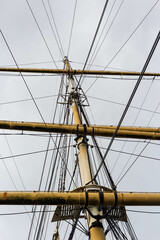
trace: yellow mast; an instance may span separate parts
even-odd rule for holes
[[[77,136],[77,140],[78,156],[80,172],[81,180],[83,186],[90,184],[95,184],[95,182],[91,180],[94,176],[93,175],[92,164],[89,160],[88,153],[88,148],[87,139],[85,135],[85,133],[82,137]],[[75,124],[78,125],[82,126],[82,121],[79,110],[78,105],[78,93],[75,84],[73,76],[69,74],[68,76],[68,80],[69,90],[74,120]],[[89,212],[85,211],[88,223],[88,225],[90,233],[90,239],[93,240],[104,240],[105,238],[103,227],[101,221],[99,221],[92,217],[91,216]],[[98,206],[94,206],[96,207],[90,207],[89,210],[93,215],[97,215],[102,214],[101,211],[98,210]],[[69,72],[70,70],[70,66],[67,58],[65,60],[66,68]],[[86,187],[86,191],[88,191],[87,189]]]

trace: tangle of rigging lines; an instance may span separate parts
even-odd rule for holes
[[[159,183],[159,141],[160,137],[159,122],[160,113],[159,82],[159,40],[160,36],[158,20],[159,10],[159,0],[148,2],[144,1],[106,0],[100,2],[96,0],[80,1],[76,0],[64,1],[42,0],[37,3],[32,0],[10,2],[7,0],[2,3],[0,18],[1,22],[0,37],[0,48],[1,52],[0,67],[1,86],[0,91],[0,158],[0,229],[3,239],[14,239],[41,240],[50,239],[54,240],[89,239],[122,239],[126,240],[158,238],[159,234],[159,227],[157,223],[159,219],[160,194]],[[149,205],[154,207],[141,207]],[[134,208],[129,206],[140,206]],[[17,206],[8,206],[12,204]]]

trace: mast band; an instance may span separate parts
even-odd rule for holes
[[[78,139],[79,133],[79,124],[77,124],[77,128],[76,133]]]
[[[87,208],[88,204],[88,191],[85,191],[85,195],[86,199],[85,207]]]
[[[116,208],[118,204],[118,196],[116,191],[114,191],[115,200],[115,204],[114,208]]]
[[[98,219],[97,221],[93,222],[91,226],[90,225],[89,230],[94,227],[99,227],[103,229],[103,226],[101,222],[100,223]]]
[[[74,139],[77,143],[77,141],[79,138],[79,124],[77,124],[76,133],[76,138]]]
[[[86,137],[87,132],[87,128],[86,124],[83,124],[84,130],[84,137]]]
[[[92,127],[92,136],[94,136],[94,127]]]
[[[104,205],[104,195],[102,190],[99,191],[99,195],[100,203],[98,209],[100,211],[103,209]]]

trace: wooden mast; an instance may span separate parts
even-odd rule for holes
[[[88,153],[88,147],[86,135],[85,134],[82,136],[78,136],[78,134],[76,140],[77,138],[78,157],[80,173],[81,178],[82,186],[95,184],[95,181],[92,181],[93,177],[94,177],[92,168],[92,164],[89,160]],[[78,105],[79,95],[77,90],[75,84],[73,76],[69,74],[68,76],[68,80],[70,99],[71,103],[73,112],[74,121],[76,125],[78,125],[82,126],[82,121]],[[90,239],[93,240],[104,240],[105,238],[104,230],[103,229],[102,222],[97,220],[91,216],[89,212],[85,211],[88,223],[89,230],[90,234]],[[89,210],[93,215],[98,215],[102,214],[102,212],[98,210],[98,206],[93,206],[95,207],[90,207]],[[70,70],[70,66],[67,58],[65,58],[65,62],[66,68],[69,72]],[[87,189],[86,187],[86,191],[88,191]]]

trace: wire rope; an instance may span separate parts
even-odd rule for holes
[[[30,101],[32,101],[32,98],[29,98],[27,99],[15,100],[7,102],[0,102],[0,106],[3,105],[11,104],[16,103],[20,103]],[[33,99],[37,100],[49,98],[57,97],[57,95],[47,95],[49,96],[36,97]]]
[[[114,149],[110,149],[111,152],[115,152],[124,154],[137,157],[148,159],[158,161],[160,161],[160,158],[157,158],[144,155],[140,155],[135,153],[123,151],[119,150],[121,151]]]
[[[0,216],[10,216],[19,215],[30,214],[34,214],[34,213],[33,211],[26,211],[28,212],[24,211],[26,212],[18,212],[4,213],[0,213]],[[45,212],[54,213],[55,210],[50,210],[48,211]],[[43,212],[42,211],[38,211],[38,209],[35,213]]]
[[[71,42],[72,35],[73,29],[75,18],[76,11],[77,5],[77,0],[75,2],[73,16],[72,21],[70,34],[69,39],[68,47],[67,54],[67,58],[69,55],[69,54]]]
[[[32,65],[47,64],[53,64],[53,61],[40,61],[38,62],[31,62],[23,63],[19,63],[19,66]],[[12,67],[16,66],[12,64],[9,64],[5,65],[1,65],[0,67]],[[58,63],[62,62],[62,60],[57,60],[54,62]]]
[[[141,151],[140,153],[129,167],[119,180],[118,181],[118,185],[124,177],[135,163],[144,151],[151,141],[152,140],[149,140]],[[149,122],[149,124],[152,119],[154,115],[153,115]],[[160,103],[159,103],[156,109],[159,107]],[[154,136],[156,134],[155,132]],[[159,128],[158,129],[159,131]]]
[[[45,5],[44,0],[42,0],[42,2],[46,15],[49,22],[49,24],[50,26],[55,39],[60,53],[63,60],[64,56],[63,49],[61,49],[61,45],[59,45],[58,40],[55,33],[50,19],[47,9]]]
[[[97,45],[96,45],[93,53],[89,64],[91,68],[91,65],[92,67],[94,61],[104,42],[104,41],[106,38],[116,18],[121,8],[124,1],[125,0],[122,0],[119,7],[118,8],[118,9],[108,29],[98,49],[96,53],[96,50],[98,46],[98,44],[103,33],[104,29],[102,31],[102,32],[98,40]],[[108,21],[110,15],[114,6],[115,2],[115,0],[112,6],[111,10],[109,14],[106,22],[104,26],[105,29],[105,27]],[[84,79],[83,80],[84,82]]]
[[[25,156],[36,154],[49,152],[50,151],[61,149],[63,149],[66,147],[58,147],[56,148],[49,149],[34,151],[26,153],[17,154],[8,156],[1,158],[4,159],[2,160],[7,159],[15,157],[14,158]],[[71,146],[66,146],[67,149],[68,148],[72,146],[75,146],[73,145],[69,145]]]
[[[18,167],[15,159],[13,155],[13,153],[11,149],[11,147],[9,141],[7,137],[8,136],[4,134],[5,139],[7,143],[9,150],[13,160],[16,170],[18,174],[19,178],[24,190],[26,190],[23,180]],[[4,133],[4,130],[3,131]]]
[[[50,175],[51,177],[49,181],[49,173],[48,174],[47,181],[45,186],[45,190],[50,191],[52,182],[53,174],[55,170],[55,165],[57,161],[58,157],[57,159],[58,155],[58,151],[55,157],[55,160],[52,168],[50,165],[49,169],[52,170],[48,172],[51,172]],[[38,231],[37,232],[37,236],[35,231],[34,239],[38,237],[40,233],[42,225],[44,221],[44,213],[41,217],[41,220],[40,218],[40,214],[39,216],[37,226]],[[59,138],[59,142],[58,146],[60,146],[60,141],[61,143],[62,135],[60,139]],[[47,187],[47,183],[48,185],[48,190]],[[69,171],[68,169],[67,167],[67,171]],[[53,160],[53,155],[52,158]],[[38,226],[39,224],[39,228]]]
[[[126,106],[124,110],[117,126],[114,134],[112,138],[104,155],[104,159],[99,166],[99,167],[95,175],[95,179],[100,169],[103,164],[103,162],[108,154],[109,151],[117,134],[118,131],[123,121],[130,106],[132,101],[139,86],[143,77],[143,75],[147,68],[154,52],[156,48],[160,38],[160,33],[159,31],[152,47],[150,52],[145,63],[141,73],[133,90]]]
[[[22,73],[20,71],[20,74],[27,89],[30,95],[37,110],[44,124],[46,124],[41,112],[35,100],[29,87],[26,81],[25,80],[25,79]],[[0,32],[5,43],[15,63],[18,69],[19,69],[19,67],[15,58],[12,52],[10,47],[9,46],[7,41],[2,31],[0,29]],[[56,146],[56,144],[53,138],[52,137],[51,133],[49,133],[50,136],[55,146]]]
[[[154,82],[154,78],[153,80],[150,84],[146,94],[145,95],[145,96],[141,105],[137,113],[133,123],[132,126],[135,126],[135,124],[138,118],[142,108],[147,98],[152,86]],[[118,156],[116,161],[112,169],[112,171],[113,171],[116,165],[117,164],[120,157],[120,153],[119,152],[119,156]],[[133,154],[139,144],[140,142],[139,140],[134,148],[134,150],[132,152]],[[124,142],[123,147],[122,145],[121,151],[123,150],[126,144],[126,142]],[[128,163],[130,159],[130,157],[127,162]],[[149,122],[147,125],[148,128],[149,124]]]
[[[50,211],[47,217],[47,221],[46,228],[44,235],[45,240],[47,236],[47,232],[49,224],[50,216],[51,212]],[[51,206],[48,208],[51,209]]]
[[[47,178],[45,186],[45,190],[46,190],[50,191],[51,181],[52,183],[53,175],[54,171],[57,160],[58,152],[59,154],[60,145],[59,145],[61,141],[62,136],[61,134],[59,141],[57,149],[58,150],[56,155],[54,163],[53,162],[53,158],[54,154],[52,152],[52,156],[51,158],[49,170],[47,176]],[[34,239],[37,238],[40,232],[41,227],[44,219],[44,214],[45,208],[43,208],[43,213],[38,216],[37,222],[34,235]],[[42,183],[42,179],[44,174],[44,171],[46,164],[48,154],[48,150],[50,145],[51,140],[51,136],[50,134],[47,145],[47,149],[44,160],[41,176],[39,187],[40,190],[40,188]],[[32,230],[32,226],[34,221],[35,215],[33,215],[28,236],[28,239],[30,239],[31,234]],[[58,99],[59,94],[58,93],[55,109],[53,116],[52,122],[54,122],[57,109],[57,105]],[[56,136],[55,144],[57,145],[57,138]],[[36,206],[34,206],[34,211],[36,211]],[[49,186],[47,190],[47,185],[49,182]],[[51,176],[50,181],[49,179],[49,175]],[[62,82],[63,80],[63,76],[61,80]],[[52,175],[50,174],[52,171]],[[41,209],[42,211],[42,206]],[[53,168],[52,166],[53,164]]]
[[[43,215],[41,217],[39,216],[37,224],[37,231],[36,229],[34,236],[34,240],[36,237],[36,239],[40,237],[42,235],[39,235],[43,232],[42,225],[43,227],[45,223],[45,219],[46,217],[43,212]],[[58,159],[57,156],[58,158],[58,154],[56,154],[55,161],[54,166],[52,169],[53,169],[50,175],[53,176],[53,172],[55,169],[55,164],[57,160],[56,159]],[[48,187],[48,190],[51,189],[51,179],[50,179]],[[67,167],[66,168],[67,170],[70,176],[71,176],[71,175]],[[63,112],[62,110],[61,113],[61,117],[63,113]],[[59,145],[60,143],[60,142],[62,138],[60,138]],[[49,169],[51,169],[51,168],[50,166]],[[61,85],[60,88],[61,90]],[[58,104],[58,99],[57,102]],[[48,179],[47,182],[49,179],[48,177]],[[48,175],[49,177],[49,174]],[[47,185],[46,186],[47,188]]]
[[[106,0],[102,13],[99,21],[98,24],[97,28],[92,41],[88,54],[84,65],[83,68],[82,72],[83,71],[84,71],[86,67],[87,63],[91,53],[93,46],[97,36],[101,23],[104,16],[105,10],[106,12],[106,8],[108,4],[108,1],[110,0]],[[83,75],[83,73],[82,73],[79,79],[77,86],[78,87],[81,81],[81,79]]]
[[[148,16],[152,11],[157,4],[158,4],[159,0],[157,0],[153,5],[151,8],[143,18],[139,24],[138,24],[134,30],[129,36],[123,44],[116,53],[111,59],[107,65],[103,70],[107,69],[107,68],[116,57],[124,47],[131,38],[135,33],[141,25],[146,19]],[[93,85],[94,85],[98,78],[96,79],[95,80],[86,91],[85,93],[87,93]]]
[[[100,35],[97,41],[97,43],[92,54],[89,64],[88,64],[90,67],[93,66],[93,61],[92,60],[94,55],[99,43],[105,29],[109,19],[114,7],[117,0],[114,0],[113,5],[112,3],[111,9],[105,22],[104,26]]]
[[[32,94],[31,90],[30,90],[28,85],[25,79],[24,78],[23,74],[20,72],[20,74],[27,89],[29,93],[36,108],[43,122],[45,123],[45,121],[39,108]],[[2,36],[11,55],[16,65],[17,69],[19,69],[17,62],[12,52],[10,47],[9,46],[7,41],[2,31],[0,30]]]
[[[54,63],[57,69],[57,65],[54,59],[50,49],[46,40],[44,36],[40,27],[40,25],[39,25],[34,13],[30,4],[28,0],[26,0],[26,2],[28,6],[34,20],[37,26],[41,36],[46,46],[50,56]]]
[[[160,1],[158,0],[153,4],[153,6],[151,8],[143,18],[137,26],[132,33],[126,40],[120,48],[112,58],[109,62],[105,68],[106,69],[115,58],[120,52],[131,38],[135,33],[144,21],[145,21],[148,16],[152,11],[158,3]]]
[[[148,211],[136,210],[128,209],[126,210],[127,212],[138,213],[151,214],[160,214],[160,212],[156,211],[152,212],[154,211]]]
[[[86,97],[93,99],[102,101],[114,104],[121,106],[127,107],[126,106],[126,104],[114,101],[109,100],[96,97],[86,95],[88,96]],[[135,110],[140,110],[156,114],[160,114],[160,112],[155,111],[157,112],[144,108],[142,108],[130,105],[130,108],[137,109]]]
[[[65,55],[64,52],[62,44],[58,30],[56,22],[54,16],[51,5],[49,0],[47,0],[48,5],[50,10],[51,15],[55,28],[57,35],[59,41],[63,56]]]

